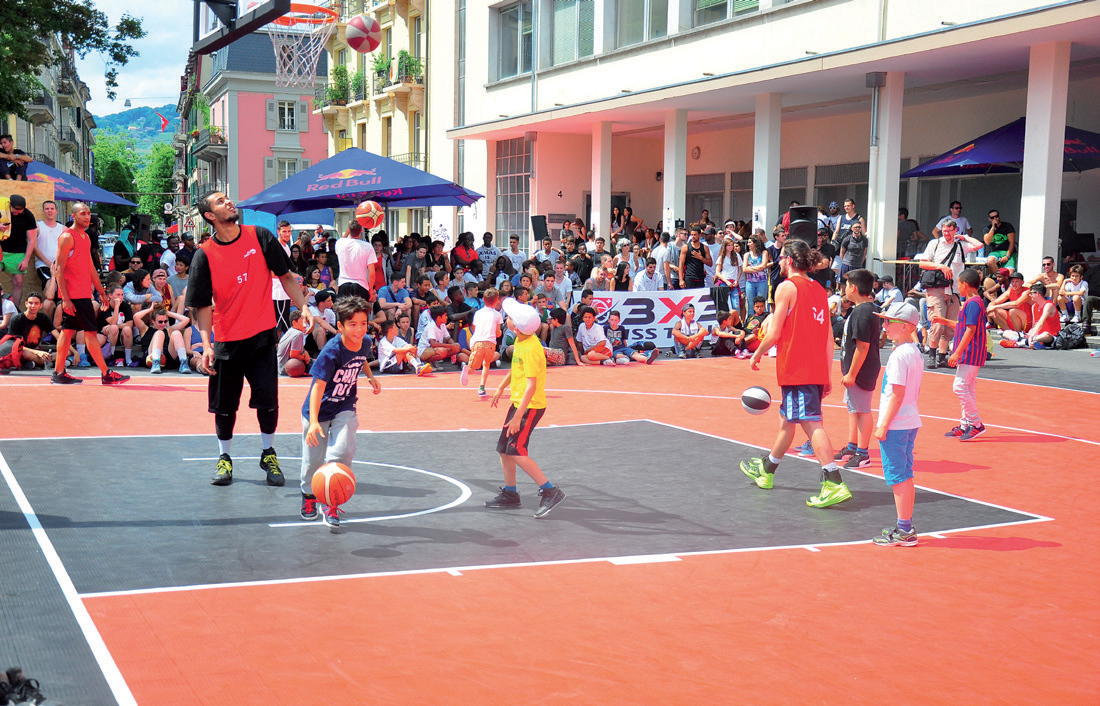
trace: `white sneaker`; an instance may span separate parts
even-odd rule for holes
[[[629,365],[630,361],[629,359],[623,356],[620,356],[615,359],[616,365]]]
[[[463,363],[462,368],[460,374],[460,384],[464,387],[468,385],[469,375],[469,367],[467,363]]]
[[[1076,314],[1071,318],[1070,322],[1073,323],[1080,323],[1080,318],[1078,314]]]
[[[604,359],[601,363],[602,365],[609,366],[614,366],[615,364],[613,360],[611,359]]]
[[[1069,321],[1069,317],[1068,313],[1062,313],[1060,319],[1061,323],[1065,323]]]

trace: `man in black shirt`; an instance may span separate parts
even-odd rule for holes
[[[22,360],[44,367],[50,363],[50,354],[46,351],[37,350],[43,337],[51,331],[52,324],[49,318],[41,312],[42,301],[41,295],[36,292],[30,292],[27,297],[25,311],[14,315],[9,323],[8,334],[21,338],[23,342]]]
[[[13,300],[18,307],[21,302],[23,279],[24,275],[31,267],[33,262],[32,258],[37,242],[37,222],[34,216],[26,207],[26,200],[22,195],[14,194],[10,196],[11,224],[0,224],[0,238],[5,231],[8,235],[0,244],[3,254],[0,270],[10,273],[13,277]]]
[[[0,135],[0,174],[0,180],[11,180],[26,181],[27,165],[33,161],[24,151],[14,148],[14,141],[11,134]]]

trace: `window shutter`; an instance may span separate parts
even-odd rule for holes
[[[269,188],[277,182],[277,178],[276,161],[274,157],[264,157],[264,189]]]
[[[273,131],[277,129],[277,122],[278,118],[277,111],[277,105],[275,99],[268,99],[266,102],[266,130]]]
[[[308,132],[309,126],[309,101],[299,101],[297,109],[297,126],[299,132]]]
[[[309,168],[312,162],[311,159],[300,159],[299,166],[298,170],[299,172]]]

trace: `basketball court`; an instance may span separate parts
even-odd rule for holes
[[[1065,425],[1066,409],[1082,420],[1100,415],[1100,399],[1093,393],[990,379],[980,382],[978,399],[991,431],[969,445],[941,437],[958,413],[949,375],[926,374],[921,404],[925,427],[918,437],[916,523],[922,542],[917,548],[876,548],[868,540],[895,517],[874,448],[867,473],[844,472],[854,500],[822,511],[804,505],[819,486],[817,464],[788,456],[771,491],[760,491],[735,465],[774,439],[776,412],[750,417],[741,407],[738,392],[757,383],[777,392],[770,360],[753,374],[744,360],[662,360],[650,367],[550,369],[547,412],[530,451],[569,497],[544,520],[534,520],[535,487],[521,479],[523,510],[488,510],[482,505],[502,484],[494,444],[503,415],[450,375],[382,378],[383,394],[361,396],[356,492],[339,532],[298,519],[297,463],[304,381],[283,379],[277,448],[289,483],[269,488],[259,467],[255,416],[242,413],[234,443],[235,482],[227,488],[208,485],[217,451],[202,378],[140,376],[120,388],[51,386],[43,376],[19,372],[4,379],[6,440],[0,442],[0,526],[8,551],[0,582],[6,626],[0,652],[40,680],[50,696],[68,704],[307,703],[320,697],[346,703],[609,703],[614,703],[879,702],[921,692],[923,701],[1088,703],[1100,688],[1094,667],[1099,578],[1090,537],[1098,526],[1087,493],[1099,441],[1091,424]],[[836,441],[846,430],[846,415],[836,394],[826,399],[826,425]],[[95,415],[25,414],[15,410],[97,409]]]

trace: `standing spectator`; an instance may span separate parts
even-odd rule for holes
[[[768,295],[768,274],[771,264],[771,255],[765,247],[763,240],[759,235],[752,235],[748,242],[748,250],[744,257],[743,264],[743,269],[745,277],[745,296],[746,304],[752,303],[759,297],[763,297],[766,303]]]
[[[979,251],[984,244],[967,235],[960,234],[954,221],[947,219],[936,228],[943,235],[930,241],[925,251],[919,258],[919,266],[924,272],[921,281],[925,291],[930,317],[951,320],[957,317],[959,306],[956,284],[959,275],[965,267],[965,257],[967,253]],[[941,324],[933,324],[930,328],[927,364],[929,368],[943,367],[946,363],[948,349],[951,342],[945,326]]]
[[[686,289],[702,288],[705,283],[705,267],[713,263],[709,250],[701,240],[701,230],[699,226],[691,226],[690,231],[690,240],[680,252],[679,267],[679,278]]]
[[[503,253],[509,260],[512,266],[513,270],[518,270],[522,269],[524,261],[527,259],[524,251],[519,248],[520,237],[516,234],[509,235],[509,249]]]
[[[27,181],[27,165],[34,160],[25,152],[14,147],[14,141],[11,134],[2,134],[0,138],[0,180],[6,180]]]
[[[978,286],[981,278],[976,270],[968,269],[959,274],[958,286],[960,294],[966,299],[955,322],[944,320],[937,321],[954,328],[954,349],[948,360],[948,365],[956,368],[953,391],[959,400],[961,408],[960,423],[944,435],[950,438],[957,438],[963,441],[969,441],[985,432],[976,403],[977,385],[977,376],[987,359],[986,336],[986,314],[982,299],[978,294]]]
[[[853,224],[857,223],[861,226],[861,230],[866,231],[866,222],[863,216],[857,212],[855,201],[850,198],[846,198],[843,203],[844,213],[840,215],[837,220],[833,236],[833,240],[837,245],[839,250],[841,244],[850,233]]]
[[[655,261],[657,274],[660,282],[659,289],[663,290],[668,288],[667,272],[668,268],[665,266],[669,261],[671,255],[670,248],[671,235],[667,232],[663,232],[659,240],[659,243],[650,250],[649,257]]]
[[[909,218],[909,210],[903,207],[898,210],[898,224],[896,248],[896,257],[901,258],[911,258],[923,250],[924,245],[930,238],[920,231],[918,222]]]
[[[740,252],[740,243],[729,236],[725,236],[723,240],[716,261],[714,274],[715,286],[718,290],[719,296],[713,297],[716,308],[722,309],[727,299],[732,310],[741,313],[741,299],[740,286],[741,270],[743,265]],[[726,289],[725,298],[722,297],[722,288]]]
[[[26,207],[26,200],[21,194],[11,194],[10,199],[10,223],[0,223],[0,233],[6,232],[8,237],[0,242],[0,247],[3,251],[3,256],[0,262],[0,271],[5,271],[13,276],[13,300],[17,307],[21,304],[24,274],[30,269],[33,255],[37,244],[38,231],[36,218]]]
[[[779,263],[783,246],[787,240],[787,232],[780,227],[773,232],[773,241],[766,246],[770,262],[768,270],[769,289],[768,294],[768,301],[771,306],[774,302],[774,294],[778,287],[786,278],[782,268]]]
[[[300,243],[296,243],[290,246],[290,259],[291,271],[295,274],[304,275],[309,268],[308,260],[303,255],[302,247]]]
[[[65,225],[56,221],[58,212],[56,203],[51,200],[43,202],[42,207],[43,220],[36,221],[37,240],[34,250],[37,273],[42,283],[44,292],[48,289],[55,289],[56,285],[51,282],[53,275],[51,271],[56,258],[58,242]],[[46,313],[52,313],[52,307]]]
[[[377,260],[374,246],[362,239],[362,227],[357,221],[353,221],[344,236],[335,245],[339,266],[339,271],[337,299],[347,296],[359,296],[365,301],[370,301],[371,293],[375,287],[372,266]]]
[[[942,237],[942,229],[946,222],[951,221],[956,225],[956,234],[960,236],[965,235],[970,237],[973,233],[973,229],[967,218],[961,215],[962,205],[960,201],[951,201],[949,208],[949,214],[940,219],[933,231],[933,238],[938,239]]]
[[[863,232],[863,226],[861,222],[856,222],[851,224],[848,235],[841,240],[839,250],[841,261],[839,276],[843,279],[849,270],[865,268],[868,249],[868,241]]]
[[[633,244],[637,239],[636,233],[640,231],[644,232],[644,220],[634,214],[632,207],[624,207],[622,227],[620,236],[629,239]]]
[[[169,272],[174,271],[174,266],[177,258],[176,254],[180,248],[180,240],[178,236],[174,234],[167,237],[167,249],[161,254],[159,263],[162,268]]]
[[[189,266],[197,249],[192,232],[185,232],[181,237],[182,246],[180,250],[175,253],[177,260],[183,259],[187,262]]]
[[[984,235],[984,239],[988,252],[987,267],[992,271],[996,271],[1003,266],[1013,271],[1017,265],[1016,228],[1010,223],[1001,220],[998,209],[991,209],[988,215],[990,224],[989,229]]]
[[[501,255],[501,251],[493,245],[494,236],[490,231],[483,234],[483,245],[477,249],[478,256],[482,263],[485,271],[489,271],[496,261]]]

